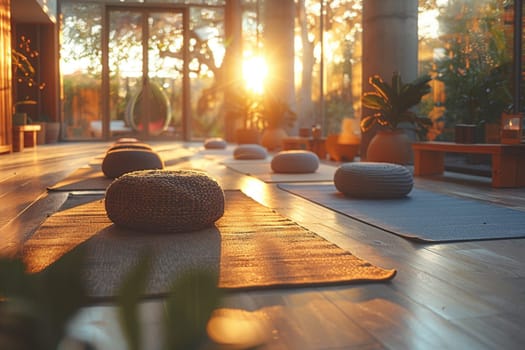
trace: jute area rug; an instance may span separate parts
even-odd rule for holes
[[[346,197],[339,193],[333,184],[309,184],[305,185],[293,184],[278,184],[280,188],[355,219],[405,238],[421,242],[445,242],[521,238],[525,238],[525,212],[474,200],[460,198],[415,188],[411,191],[407,197],[396,199],[359,199]]]
[[[52,186],[47,189],[50,191],[90,191],[105,190],[110,185],[113,180],[105,176],[102,171],[100,165],[96,164],[90,164],[79,168]]]
[[[218,287],[228,290],[292,287],[363,282],[386,281],[393,278],[396,271],[375,266],[357,257],[246,196],[240,191],[225,191],[226,199],[225,215],[217,221],[215,227],[190,233],[170,234],[161,234],[154,232],[140,233],[116,227],[107,217],[102,196],[86,195],[71,195],[61,210],[49,217],[25,244],[22,254],[30,271],[35,272],[41,271],[68,252],[83,246],[87,252],[87,260],[82,273],[91,296],[95,298],[107,298],[114,297],[123,277],[130,268],[138,262],[145,249],[154,253],[154,262],[145,296],[158,296],[166,293],[171,282],[184,271],[196,268],[205,269],[216,274]]]

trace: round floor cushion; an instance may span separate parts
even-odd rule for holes
[[[224,213],[224,194],[222,189],[216,181],[204,172],[189,170],[146,170],[128,173],[114,180],[107,189],[105,199],[105,206],[108,217],[118,226],[140,231],[156,233],[187,232],[199,230],[213,225]]]
[[[267,150],[263,146],[256,144],[241,144],[236,147],[233,152],[234,159],[247,160],[266,159],[267,155]]]
[[[413,184],[413,175],[406,167],[397,164],[377,162],[353,162],[341,164],[336,170],[334,177],[334,184],[337,190],[347,196],[353,197],[372,198],[398,198],[406,196],[412,190]]]
[[[148,144],[140,142],[118,142],[120,143],[115,143],[108,148],[107,152],[119,149],[127,149],[131,148],[136,149],[143,149],[152,150],[152,147]]]
[[[162,169],[164,168],[164,164],[157,152],[151,150],[136,148],[124,148],[122,149],[117,149],[107,152],[102,162],[102,171],[106,177],[114,179],[126,173],[139,170]]]
[[[305,150],[287,150],[276,153],[271,162],[271,168],[276,173],[314,173],[319,168],[319,158],[315,153]]]
[[[224,139],[220,138],[209,138],[204,141],[204,148],[207,149],[224,149],[227,147],[227,143]]]
[[[125,143],[142,142],[139,139],[132,137],[121,137],[114,142],[117,143]]]

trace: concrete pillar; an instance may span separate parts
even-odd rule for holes
[[[409,82],[418,77],[418,0],[363,0],[363,49],[362,60],[363,83],[362,88],[363,92],[373,90],[368,83],[368,79],[371,75],[378,74],[382,76],[385,81],[390,81],[394,71],[399,71],[404,82]],[[369,141],[376,132],[372,131],[362,135],[361,148],[361,158],[366,160],[366,151]],[[368,115],[371,111],[363,109],[363,116]]]

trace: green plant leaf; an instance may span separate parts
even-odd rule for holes
[[[31,293],[30,282],[31,280],[25,272],[26,268],[24,264],[20,259],[0,258],[0,296],[8,298],[14,296],[27,296],[28,293]]]
[[[81,275],[85,254],[84,249],[78,248],[63,256],[45,269],[37,273],[28,273],[24,263],[21,259],[1,260],[0,264],[1,294],[6,298],[1,305],[2,320],[21,331],[15,337],[28,338],[16,340],[24,343],[28,341],[39,345],[30,348],[40,350],[55,349],[65,333],[66,324],[86,301],[86,295]]]
[[[166,350],[183,350],[197,349],[205,338],[206,326],[212,312],[219,304],[221,296],[221,292],[217,287],[217,276],[207,271],[199,270],[193,270],[187,272],[176,279],[171,289],[165,304],[166,306],[165,323],[164,321],[166,341],[165,339]]]
[[[39,295],[36,298],[38,304],[43,313],[42,318],[48,322],[46,335],[50,337],[53,343],[58,343],[64,334],[66,324],[72,317],[87,301],[87,295],[81,273],[84,266],[86,252],[83,245],[67,253],[44,270],[33,276],[36,285],[35,289]]]
[[[404,84],[399,73],[395,71],[392,76],[391,85],[389,85],[382,80],[380,76],[374,75],[369,78],[369,83],[374,87],[375,91],[363,93],[362,100],[363,107],[378,111],[378,115],[372,116],[372,119],[367,118],[362,121],[361,128],[363,131],[368,130],[376,123],[384,127],[396,128],[400,122],[409,122],[414,124],[418,127],[427,127],[428,123],[422,123],[416,122],[414,113],[410,109],[421,102],[423,96],[430,92],[431,87],[428,83],[431,79],[430,75],[426,74],[419,77],[410,83]]]
[[[402,93],[403,83],[400,75],[399,72],[395,71],[392,76],[392,82],[391,87],[393,92],[393,96],[400,96]]]
[[[140,350],[142,338],[138,310],[138,306],[141,298],[144,294],[146,287],[149,273],[150,273],[152,262],[152,255],[148,252],[144,252],[137,264],[125,276],[119,288],[117,302],[119,313],[120,324],[128,342],[129,350]]]
[[[362,103],[363,107],[368,108],[374,110],[385,110],[390,109],[390,106],[387,101],[381,94],[374,92],[365,92],[362,98]]]
[[[362,118],[360,123],[360,127],[363,132],[369,131],[376,123],[377,122],[377,118],[382,114],[377,113],[377,114],[367,116]]]
[[[385,101],[391,101],[395,96],[396,95],[391,86],[390,86],[382,80],[382,79],[379,75],[375,75],[369,78],[369,83],[375,90],[375,91],[383,97]]]

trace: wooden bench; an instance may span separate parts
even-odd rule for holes
[[[25,147],[36,147],[37,143],[37,132],[41,130],[41,126],[37,124],[28,124],[24,125],[13,125],[13,152],[19,152],[23,151]]]
[[[411,145],[414,152],[414,176],[422,176],[440,174],[444,173],[444,156],[446,152],[465,153],[490,154],[492,158],[492,186],[497,188],[506,187],[525,187],[525,144],[507,145],[509,144],[465,144],[449,142],[416,142]]]

